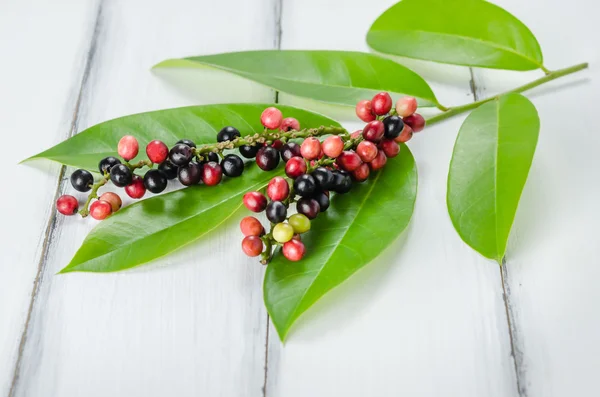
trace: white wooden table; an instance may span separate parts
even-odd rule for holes
[[[600,396],[600,298],[597,224],[600,220],[600,137],[597,118],[600,95],[598,3],[594,0],[509,0],[495,1],[525,22],[539,38],[549,67],[558,68],[584,61],[591,62],[591,70],[530,92],[542,120],[539,146],[515,223],[504,271],[468,248],[453,230],[445,208],[446,177],[452,148],[462,117],[437,125],[410,143],[420,172],[417,208],[408,232],[379,258],[317,304],[298,322],[285,346],[280,343],[263,307],[261,287],[264,268],[229,245],[240,240],[235,221],[202,241],[145,267],[117,274],[56,274],[69,260],[95,222],[55,216],[53,205],[56,195],[69,189],[64,169],[46,162],[18,166],[17,162],[99,122],[130,113],[192,104],[274,101],[274,91],[222,73],[179,72],[171,77],[150,73],[150,66],[165,58],[249,49],[336,49],[368,51],[364,38],[372,20],[395,1],[319,0],[55,0],[5,0],[0,3],[0,121],[4,173],[0,207],[0,396],[291,396],[512,396]],[[430,82],[443,104],[459,104],[516,86],[540,74],[477,70],[410,62]],[[307,106],[336,116],[336,110],[281,94],[279,102]]]

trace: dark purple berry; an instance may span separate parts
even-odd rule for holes
[[[334,179],[333,186],[331,190],[335,191],[337,193],[343,194],[349,192],[352,186],[352,181],[351,177],[348,173],[341,171],[333,171]]]
[[[294,180],[294,189],[297,194],[303,197],[308,197],[312,195],[315,191],[317,186],[315,180],[312,175],[308,174],[303,174]]]
[[[310,219],[316,218],[320,210],[319,203],[315,199],[311,198],[303,197],[296,203],[297,212],[305,215]]]
[[[394,115],[386,117],[383,121],[384,127],[384,137],[389,139],[393,139],[399,136],[402,131],[404,127],[404,123],[401,117]]]
[[[218,154],[215,152],[210,152],[204,156],[207,158],[207,162],[212,162],[219,163],[220,159]]]
[[[318,202],[319,206],[319,212],[324,212],[329,208],[330,202],[329,196],[324,192],[318,192],[312,197]]]
[[[178,179],[183,185],[188,186],[194,185],[199,183],[201,179],[202,175],[202,165],[194,162],[191,162],[184,166],[178,168]]]
[[[279,223],[283,222],[286,218],[287,212],[287,208],[282,202],[278,201],[271,201],[266,208],[266,215],[269,221],[273,223]]]
[[[172,148],[169,153],[169,159],[171,163],[177,166],[181,166],[185,165],[190,162],[193,156],[192,148],[185,144],[179,143]]]
[[[149,192],[155,193],[159,193],[165,190],[167,183],[167,178],[166,174],[162,171],[158,169],[152,169],[147,171],[144,177],[144,185]]]
[[[301,148],[299,144],[292,142],[290,142],[283,145],[280,151],[281,157],[284,162],[285,162],[289,161],[292,157],[301,156]]]
[[[178,174],[178,167],[174,165],[168,160],[166,160],[158,166],[158,169],[164,172],[167,177],[167,179],[171,180],[176,178]]]
[[[257,153],[260,148],[261,147],[256,144],[254,145],[244,145],[239,148],[240,154],[244,157],[249,159],[251,158],[255,158]]]
[[[274,148],[270,146],[267,146],[260,148],[256,156],[256,163],[262,170],[266,171],[270,171],[276,168],[280,161],[279,152]]]
[[[74,171],[70,178],[72,186],[76,190],[80,192],[86,192],[90,190],[94,182],[94,179],[92,175],[89,171],[83,169],[79,169]]]
[[[235,139],[236,138],[241,136],[240,132],[236,128],[231,126],[227,126],[222,129],[217,135],[217,141],[220,142],[231,141]]]
[[[334,176],[331,171],[324,167],[317,167],[311,174],[315,180],[318,188],[322,190],[327,190],[331,189],[334,180]]]
[[[188,139],[182,139],[178,141],[175,143],[180,144],[184,144],[192,148],[196,148],[196,144],[192,141]]]
[[[110,178],[114,185],[118,187],[124,187],[130,184],[133,179],[133,175],[130,169],[126,165],[122,164],[119,164],[112,167],[110,173]]]
[[[242,159],[238,156],[234,154],[230,154],[225,157],[221,163],[222,170],[224,175],[231,177],[237,177],[241,175],[244,169],[244,163]]]
[[[118,164],[121,164],[121,161],[115,157],[111,156],[110,156],[103,159],[99,162],[98,168],[101,174],[103,175],[106,173],[110,172],[110,169],[114,166]]]

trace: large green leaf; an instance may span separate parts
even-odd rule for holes
[[[251,165],[244,173],[243,177],[228,179],[218,185],[210,187],[202,185],[187,188],[141,201],[126,207],[97,225],[86,238],[70,263],[60,273],[76,271],[99,272],[112,272],[130,268],[163,256],[207,234],[231,217],[242,204],[242,197],[246,192],[258,189],[266,185],[273,176],[280,173],[279,171],[264,172],[255,165]]]
[[[298,262],[290,262],[278,254],[268,266],[264,283],[264,297],[267,309],[281,339],[284,340],[291,326],[299,316],[330,290],[349,278],[353,273],[367,264],[378,255],[406,228],[413,212],[417,188],[417,171],[413,157],[407,147],[403,146],[399,156],[389,160],[385,168],[372,177],[366,184],[355,184],[350,194],[333,196],[330,208],[314,220],[310,231],[303,238],[306,248],[306,257]]]
[[[412,58],[452,64],[514,70],[532,70],[542,67],[543,59],[539,43],[529,29],[511,14],[497,6],[482,0],[403,0],[385,11],[372,25],[367,36],[369,46],[380,52]]]
[[[52,160],[75,167],[96,170],[99,161],[106,156],[116,156],[117,143],[123,135],[133,135],[139,140],[141,149],[138,158],[145,156],[144,146],[153,139],[163,140],[167,145],[172,145],[180,139],[185,138],[193,140],[198,144],[212,143],[216,141],[216,134],[222,127],[230,125],[235,126],[244,135],[262,131],[264,127],[260,124],[260,116],[265,107],[276,106],[281,110],[285,117],[294,117],[298,119],[302,127],[339,126],[337,122],[324,116],[294,107],[277,104],[222,104],[218,105],[194,106],[155,111],[131,115],[100,123],[51,148],[28,159],[43,158]]]
[[[449,213],[455,228],[463,240],[474,249],[486,257],[501,262],[504,256],[509,235],[523,187],[526,181],[537,143],[540,124],[537,112],[533,104],[526,98],[518,94],[510,94],[488,103],[475,110],[467,117],[460,130],[455,145],[448,178],[447,202]]]
[[[395,62],[367,53],[339,51],[316,51],[268,50],[225,53],[220,54],[167,60],[155,65],[155,68],[164,67],[203,67],[208,66],[233,73],[281,91],[299,96],[336,104],[355,106],[359,100],[371,98],[376,92],[387,91],[401,95],[409,95],[419,98],[421,106],[429,106],[438,105],[437,99],[428,84],[418,74]]]

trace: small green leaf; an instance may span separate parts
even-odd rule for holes
[[[407,226],[413,212],[417,188],[417,172],[415,162],[408,148],[403,145],[399,156],[389,160],[385,168],[372,177],[367,183],[354,185],[351,193],[344,195],[336,195],[332,198],[331,207],[312,221],[311,231],[302,237],[306,248],[306,257],[298,262],[290,262],[278,254],[267,268],[264,284],[264,299],[268,311],[282,341],[284,340],[290,328],[297,318],[330,290],[349,278],[352,274],[367,264],[396,239]]]
[[[520,21],[502,8],[483,0],[403,0],[385,11],[372,25],[367,35],[367,41],[370,47],[381,52],[411,58],[461,65],[514,70],[531,70],[542,68],[543,58],[539,43],[530,30]]]
[[[427,82],[413,71],[395,62],[367,53],[341,51],[290,51],[267,50],[225,53],[220,54],[167,60],[155,65],[154,68],[169,67],[211,67],[233,73],[283,92],[329,103],[354,106],[360,99],[371,98],[376,92],[387,91],[400,95],[410,95],[420,99],[420,106],[435,106],[439,104]]]
[[[93,171],[97,170],[98,162],[106,156],[116,156],[117,142],[125,135],[134,135],[140,143],[140,153],[134,162],[145,156],[144,148],[151,140],[160,139],[170,146],[182,138],[192,139],[196,144],[214,143],[219,130],[228,125],[234,126],[244,135],[263,131],[263,127],[260,122],[260,116],[265,107],[276,106],[281,110],[285,117],[294,117],[299,120],[301,127],[340,126],[337,122],[324,116],[294,107],[277,104],[222,104],[218,105],[194,106],[155,111],[131,115],[100,123],[51,148],[28,159],[45,158],[64,164]]]
[[[533,104],[526,98],[518,94],[509,94],[479,107],[470,114],[461,127],[455,144],[448,177],[447,203],[449,213],[455,228],[463,240],[474,249],[486,257],[497,260],[500,264],[505,254],[507,242],[518,204],[531,165],[537,142],[540,124],[537,112]]]

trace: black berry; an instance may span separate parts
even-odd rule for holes
[[[292,157],[301,156],[301,152],[300,147],[301,146],[296,143],[292,142],[290,142],[283,145],[280,151],[281,157],[284,162],[286,162],[292,158]]]
[[[244,169],[244,163],[242,159],[238,156],[234,154],[230,154],[225,157],[221,163],[222,170],[225,175],[231,177],[237,177],[241,175]]]
[[[176,179],[178,171],[178,167],[174,165],[168,160],[166,160],[158,166],[158,169],[164,172],[168,180]]]
[[[252,158],[256,157],[256,155],[261,146],[255,145],[244,145],[239,148],[240,154],[244,157],[249,159]]]
[[[352,186],[352,180],[349,174],[345,172],[339,171],[333,171],[334,177],[333,188],[331,189],[337,193],[343,194],[349,192]]]
[[[319,203],[315,199],[311,198],[303,197],[296,203],[297,212],[303,214],[310,219],[315,219],[318,214],[320,210]]]
[[[99,162],[98,169],[103,176],[105,172],[106,173],[110,172],[110,170],[114,165],[121,164],[121,161],[115,157],[111,156],[110,156],[103,159]]]
[[[192,141],[188,139],[182,139],[178,141],[175,143],[180,144],[184,144],[190,147],[195,148],[196,148],[196,144]]]
[[[147,171],[144,177],[144,185],[147,190],[153,193],[159,193],[165,190],[167,183],[167,178],[166,174],[162,171],[158,169],[152,169]]]
[[[188,186],[198,184],[201,179],[202,175],[202,165],[194,162],[191,162],[186,165],[179,168],[178,173],[178,179],[183,185]]]
[[[401,117],[394,115],[386,117],[383,121],[384,127],[384,136],[389,139],[393,139],[399,136],[402,131],[404,127],[404,123]]]
[[[316,184],[315,180],[312,175],[308,174],[303,174],[294,180],[294,188],[296,193],[303,197],[309,197],[315,192],[316,188]]]
[[[265,171],[269,171],[275,169],[279,163],[280,160],[279,153],[276,149],[270,146],[266,146],[261,148],[260,148],[256,156],[256,163],[261,169]]]
[[[314,179],[316,183],[318,188],[322,190],[328,190],[332,188],[334,180],[334,176],[331,171],[324,167],[317,167],[311,174]]]
[[[324,212],[329,208],[330,202],[329,196],[324,192],[318,192],[312,197],[318,202],[319,206],[319,212]]]
[[[266,210],[266,215],[269,221],[275,223],[279,223],[283,222],[286,218],[287,212],[287,208],[282,202],[278,201],[272,201],[267,205]]]
[[[94,179],[92,175],[89,171],[83,169],[79,169],[74,171],[70,178],[72,186],[76,190],[80,192],[86,192],[90,190],[94,182]]]
[[[219,163],[220,157],[219,159],[219,155],[215,152],[211,152],[207,154],[206,155],[207,160],[208,158],[208,162],[212,162]]]
[[[183,143],[179,143],[172,148],[169,153],[169,159],[171,163],[177,166],[181,166],[185,165],[191,161],[193,154],[191,147]]]
[[[241,136],[240,132],[234,127],[230,126],[227,126],[222,129],[217,135],[217,141],[219,142],[230,141],[235,139],[236,138]]]
[[[124,187],[130,184],[133,179],[133,175],[131,171],[128,167],[123,164],[119,164],[112,167],[110,173],[110,178],[113,183],[118,187]]]

